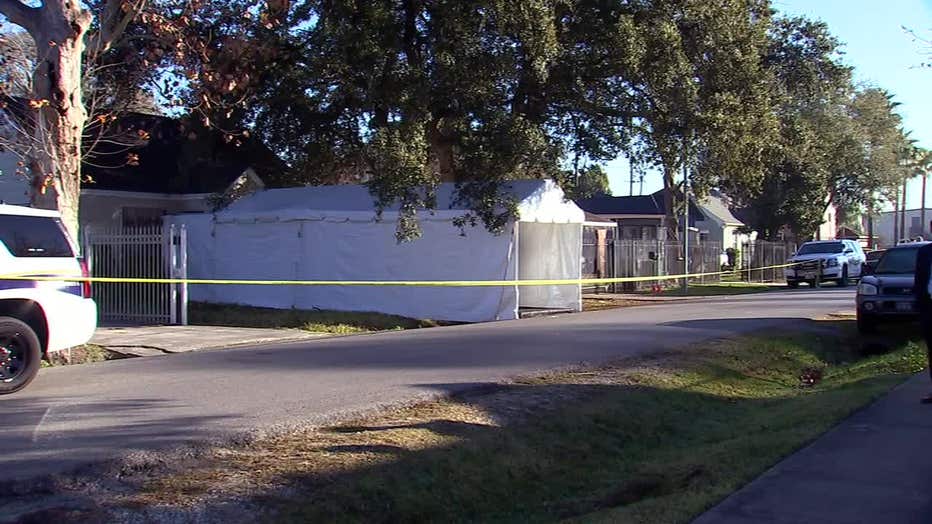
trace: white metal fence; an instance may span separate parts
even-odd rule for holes
[[[84,236],[86,260],[92,277],[159,279],[187,278],[186,241],[186,230],[182,227],[154,225],[101,230],[90,229]],[[93,285],[93,296],[98,306],[99,319],[105,323],[138,324],[187,324],[187,284],[179,284],[122,282],[114,283],[96,281]]]

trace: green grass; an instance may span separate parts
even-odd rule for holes
[[[924,354],[913,340],[900,339],[888,353],[863,357],[849,322],[838,332],[823,329],[795,337],[765,336],[722,342],[706,349],[612,367],[541,378],[507,386],[490,393],[447,401],[447,410],[432,404],[426,416],[412,409],[360,427],[335,428],[336,434],[356,438],[337,446],[303,435],[291,441],[277,441],[274,471],[297,491],[275,501],[273,521],[310,522],[467,522],[549,521],[671,523],[687,522],[717,502],[924,366]],[[495,420],[508,418],[524,404],[526,417],[504,426],[463,418],[464,406]],[[342,469],[308,467],[322,451]],[[251,462],[240,470],[260,470],[267,465]],[[261,442],[248,450],[249,456],[264,452]],[[812,386],[805,385],[804,377],[820,377]],[[528,407],[527,399],[547,399]]]
[[[278,309],[202,303],[190,303],[189,308],[189,323],[197,325],[210,325],[263,328],[295,328],[315,332],[341,334],[347,334],[379,331],[412,329],[438,326],[437,322],[371,312],[352,312],[317,310]]]

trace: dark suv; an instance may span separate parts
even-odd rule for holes
[[[914,243],[902,244],[887,250],[869,275],[864,277],[858,287],[857,298],[857,320],[859,331],[869,333],[876,331],[878,325],[886,321],[915,319],[918,314],[913,289],[915,282],[916,262],[919,249],[930,242],[914,242]]]

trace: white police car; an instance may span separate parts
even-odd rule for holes
[[[22,277],[57,277],[76,278],[88,276],[86,266],[76,256],[77,251],[56,212],[0,204],[0,395],[16,392],[30,383],[39,371],[42,358],[51,353],[86,343],[95,332],[97,321],[96,305],[90,297],[90,285],[86,282],[75,281],[21,280]]]

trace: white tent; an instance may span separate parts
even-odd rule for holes
[[[503,187],[518,202],[519,220],[508,225],[502,235],[491,235],[482,226],[466,228],[465,235],[452,222],[468,210],[454,202],[454,185],[442,184],[437,191],[437,211],[420,213],[421,239],[398,244],[395,237],[398,208],[384,210],[380,220],[376,219],[374,199],[366,187],[350,185],[306,187],[268,190],[243,198],[219,213],[168,216],[167,222],[186,226],[188,238],[188,277],[195,279],[424,281],[528,280],[533,279],[580,279],[583,213],[553,181],[514,181]],[[194,285],[189,292],[190,300],[281,308],[375,311],[417,318],[469,322],[516,319],[520,308],[546,308],[581,310],[581,290],[579,284],[544,286],[457,287]]]

